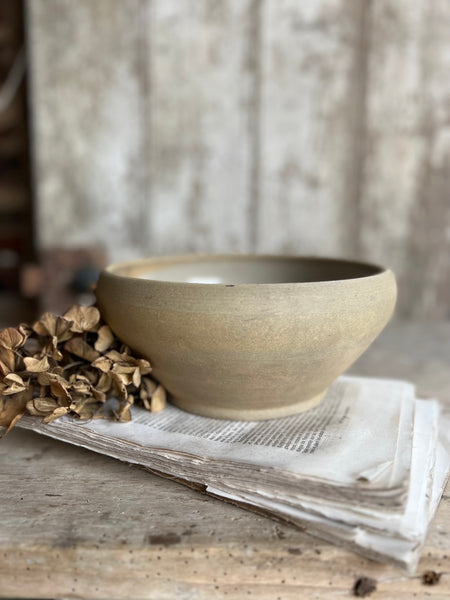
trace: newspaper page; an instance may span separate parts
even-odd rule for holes
[[[416,568],[426,536],[429,523],[434,516],[449,473],[449,448],[442,443],[438,443],[438,425],[439,407],[437,401],[417,400],[416,404],[411,473],[407,504],[404,513],[388,515],[375,510],[362,512],[351,506],[344,508],[337,506],[330,500],[325,499],[318,503],[317,500],[298,499],[297,507],[291,498],[285,505],[280,499],[268,496],[263,490],[255,493],[243,493],[229,489],[208,487],[207,491],[217,496],[250,504],[263,508],[306,528],[307,532],[350,548],[375,559],[393,562],[413,573]]]
[[[429,490],[431,486],[438,436],[438,426],[439,406],[436,400],[417,400],[415,402],[415,411],[411,468],[411,475],[409,480],[408,499],[405,512],[387,512],[376,508],[364,506],[359,503],[349,503],[345,505],[338,505],[333,498],[312,498],[308,495],[287,493],[283,488],[274,494],[264,486],[264,481],[254,484],[250,483],[246,486],[247,494],[253,494],[253,498],[269,499],[282,502],[286,506],[292,506],[324,518],[340,521],[344,521],[349,524],[359,525],[405,537],[409,539],[416,535],[418,526],[421,531],[428,521],[426,504],[430,498]],[[233,493],[233,485],[222,485],[220,489],[229,495]],[[217,488],[211,489],[212,493],[218,494]]]
[[[130,462],[140,464],[179,477],[200,483],[207,481],[212,485],[232,482],[236,490],[251,481],[259,482],[263,477],[268,488],[301,493],[302,487],[310,494],[321,496],[336,492],[343,502],[350,499],[400,506],[406,497],[411,459],[414,388],[410,383],[400,381],[343,376],[332,384],[323,402],[317,407],[305,413],[281,419],[251,422],[218,420],[189,414],[170,404],[162,413],[153,414],[134,406],[132,422],[125,424],[96,420],[81,422],[66,417],[47,425],[32,417],[25,417],[19,422],[20,426]]]

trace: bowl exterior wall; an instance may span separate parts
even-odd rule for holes
[[[393,312],[396,299],[395,278],[389,270],[375,276],[356,279],[315,283],[239,285],[235,286],[183,284],[122,277],[106,272],[102,273],[97,288],[97,298],[103,316],[118,336],[134,350],[151,361],[155,377],[162,382],[177,404],[192,412],[214,417],[248,419],[272,418],[299,412],[317,402],[334,379],[344,372],[367,348],[385,326]]]

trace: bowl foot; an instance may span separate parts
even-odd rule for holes
[[[319,394],[309,399],[298,402],[287,406],[257,409],[247,409],[216,407],[208,405],[198,404],[175,397],[170,396],[169,399],[171,403],[188,412],[202,416],[230,420],[236,420],[253,421],[275,419],[289,416],[305,412],[319,405],[326,395],[328,388]]]

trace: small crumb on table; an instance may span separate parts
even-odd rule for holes
[[[359,577],[355,582],[353,589],[353,595],[357,597],[364,597],[369,595],[376,590],[377,586],[376,584],[376,580],[366,577]]]

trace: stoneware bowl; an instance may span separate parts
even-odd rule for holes
[[[195,256],[153,258],[112,265],[101,273],[96,292],[101,313],[118,337],[138,353],[151,361],[154,375],[168,390],[172,402],[185,410],[205,416],[232,419],[255,420],[281,417],[304,411],[319,404],[333,380],[341,374],[363,353],[384,327],[392,314],[396,299],[396,283],[392,271],[377,266],[340,260],[283,256]]]

